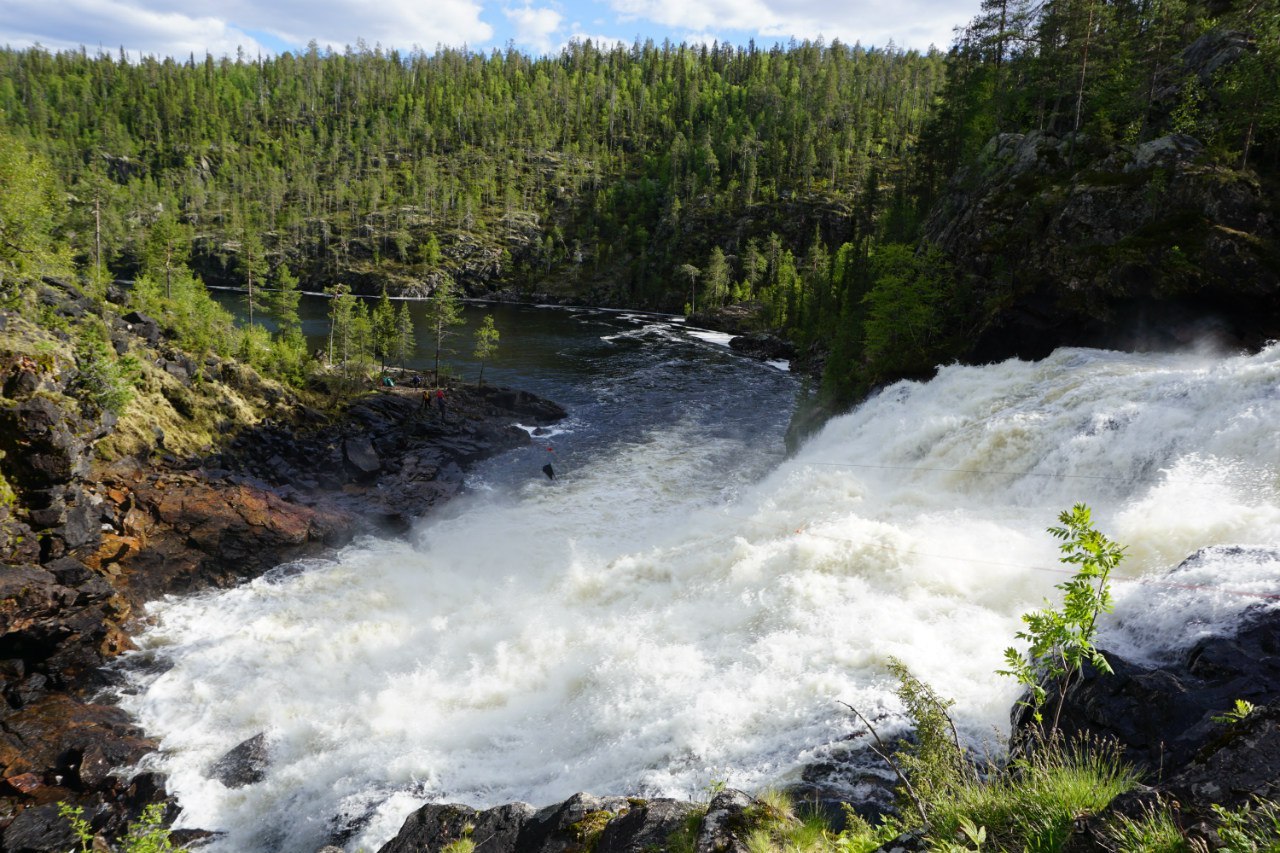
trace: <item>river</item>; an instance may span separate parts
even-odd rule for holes
[[[517,799],[544,805],[576,792],[697,797],[715,781],[746,789],[788,783],[857,728],[841,701],[892,722],[899,709],[883,664],[894,655],[947,697],[968,740],[997,748],[1017,686],[993,673],[1026,612],[1066,577],[1046,528],[1073,502],[1088,501],[1100,528],[1129,547],[1116,584],[1118,606],[1103,625],[1105,643],[1130,655],[1155,660],[1232,625],[1249,606],[1273,606],[1280,586],[1280,346],[1249,357],[1203,353],[1144,355],[1064,349],[1041,362],[946,368],[930,383],[899,383],[830,424],[790,458],[782,454],[782,437],[798,388],[789,373],[732,355],[721,337],[688,330],[675,320],[614,312],[504,307],[497,309],[503,354],[485,375],[559,400],[572,415],[533,447],[493,459],[471,473],[469,492],[398,539],[358,541],[327,559],[282,568],[237,589],[155,602],[122,702],[163,745],[154,761],[185,808],[179,823],[223,832],[212,851],[311,853],[343,830],[348,850],[375,850],[426,799],[484,806]],[[210,765],[237,743],[265,731],[272,761],[263,782],[234,790],[206,777]],[[1203,557],[1170,579],[1167,572],[1204,547]],[[553,484],[536,471],[553,458],[560,476]]]

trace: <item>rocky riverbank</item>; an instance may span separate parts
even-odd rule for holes
[[[456,386],[446,387],[447,415],[423,404],[422,392],[401,387],[361,393],[325,412],[238,364],[213,357],[197,362],[166,344],[158,322],[144,316],[104,317],[114,348],[138,360],[137,398],[121,419],[93,404],[85,392],[85,366],[75,357],[74,321],[98,309],[73,287],[46,281],[39,298],[54,322],[35,324],[12,312],[0,312],[0,561],[0,826],[0,850],[65,851],[74,844],[68,823],[58,816],[58,803],[78,804],[103,838],[115,838],[146,804],[166,800],[162,778],[127,771],[155,747],[121,710],[98,700],[111,681],[104,665],[131,646],[130,633],[145,616],[145,602],[161,595],[234,585],[288,560],[321,553],[364,531],[396,532],[459,491],[468,464],[531,440],[515,423],[547,424],[566,415],[556,404],[516,390]]]

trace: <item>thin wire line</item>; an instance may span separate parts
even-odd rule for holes
[[[1073,571],[1055,567],[1037,566],[953,555],[933,554],[899,548],[895,546],[871,542],[865,543],[847,538],[800,528],[796,532],[827,539],[862,545],[900,554],[937,559],[946,559],[1004,567],[1068,575],[1074,575]],[[1217,586],[1179,583],[1154,579],[1113,576],[1114,581],[1165,587],[1188,590],[1212,590],[1240,596],[1274,599],[1280,599],[1280,593],[1262,593],[1231,589]]]
[[[1146,482],[1151,483],[1165,482],[1162,478],[1153,476],[1133,476],[1119,477],[1103,475],[1087,475],[1052,472],[1016,471],[1000,471],[920,466],[902,466],[862,463],[850,463],[826,461],[803,461],[795,458],[796,464],[802,465],[842,467],[876,470],[917,471],[940,473],[955,473],[990,476],[1033,477],[1086,480],[1122,483]],[[1220,481],[1198,481],[1186,481],[1186,485],[1232,486],[1238,484]],[[785,452],[765,451],[771,455],[786,456]]]

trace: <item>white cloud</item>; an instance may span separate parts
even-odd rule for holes
[[[0,4],[0,41],[17,48],[39,42],[50,48],[86,47],[112,50],[121,45],[131,50],[182,57],[189,52],[233,55],[239,45],[251,53],[264,48],[250,33],[261,32],[294,47],[304,47],[310,40],[339,50],[362,39],[368,44],[405,49],[418,45],[429,51],[439,45],[483,44],[493,36],[493,28],[481,19],[481,0],[381,0],[377,4],[356,0],[278,0],[267,4],[258,0],[221,0],[214,15],[192,15],[189,0],[3,0]]]
[[[560,29],[563,18],[559,12],[549,7],[536,8],[526,5],[518,9],[505,8],[504,15],[517,27],[514,40],[517,45],[528,47],[536,54],[544,55],[552,51],[553,35]]]
[[[695,4],[682,0],[609,0],[612,7],[624,20],[651,21],[666,27],[700,33],[734,31],[778,39],[823,37],[828,41],[839,38],[842,42],[884,46],[891,39],[900,47],[927,48],[931,43],[944,50],[951,43],[954,26],[965,24],[978,10],[979,0],[704,0]]]
[[[138,52],[157,55],[184,56],[192,51],[201,56],[207,50],[218,55],[233,54],[240,45],[251,54],[262,48],[255,40],[226,21],[208,16],[193,16],[160,8],[144,8],[141,4],[124,0],[63,0],[59,2],[44,0],[6,0],[0,7],[0,40],[15,47],[39,43],[50,49],[99,48],[112,52],[123,46],[134,59]]]

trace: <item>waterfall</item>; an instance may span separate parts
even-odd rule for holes
[[[1020,623],[1068,575],[1046,530],[1075,501],[1090,503],[1098,527],[1129,548],[1116,580],[1117,610],[1103,625],[1103,642],[1134,656],[1157,658],[1231,625],[1248,606],[1273,606],[1280,589],[1280,345],[1252,356],[1138,355],[1067,348],[1040,362],[943,368],[932,382],[895,384],[827,426],[790,459],[746,431],[709,434],[695,418],[657,422],[580,460],[555,484],[532,479],[509,488],[478,488],[402,540],[360,540],[329,558],[285,567],[239,588],[156,603],[138,657],[158,665],[138,668],[124,704],[163,745],[159,764],[185,809],[180,823],[225,832],[212,851],[315,851],[346,820],[356,827],[348,849],[377,849],[412,809],[428,798],[484,806],[516,799],[543,805],[574,793],[692,796],[716,779],[741,788],[786,782],[857,728],[841,701],[890,719],[900,711],[883,664],[895,656],[947,697],[967,738],[985,744],[1005,732],[1017,685],[993,674]],[[260,783],[232,790],[205,775],[219,755],[260,731],[267,734],[272,762]],[[1200,551],[1173,579],[1166,573]]]

